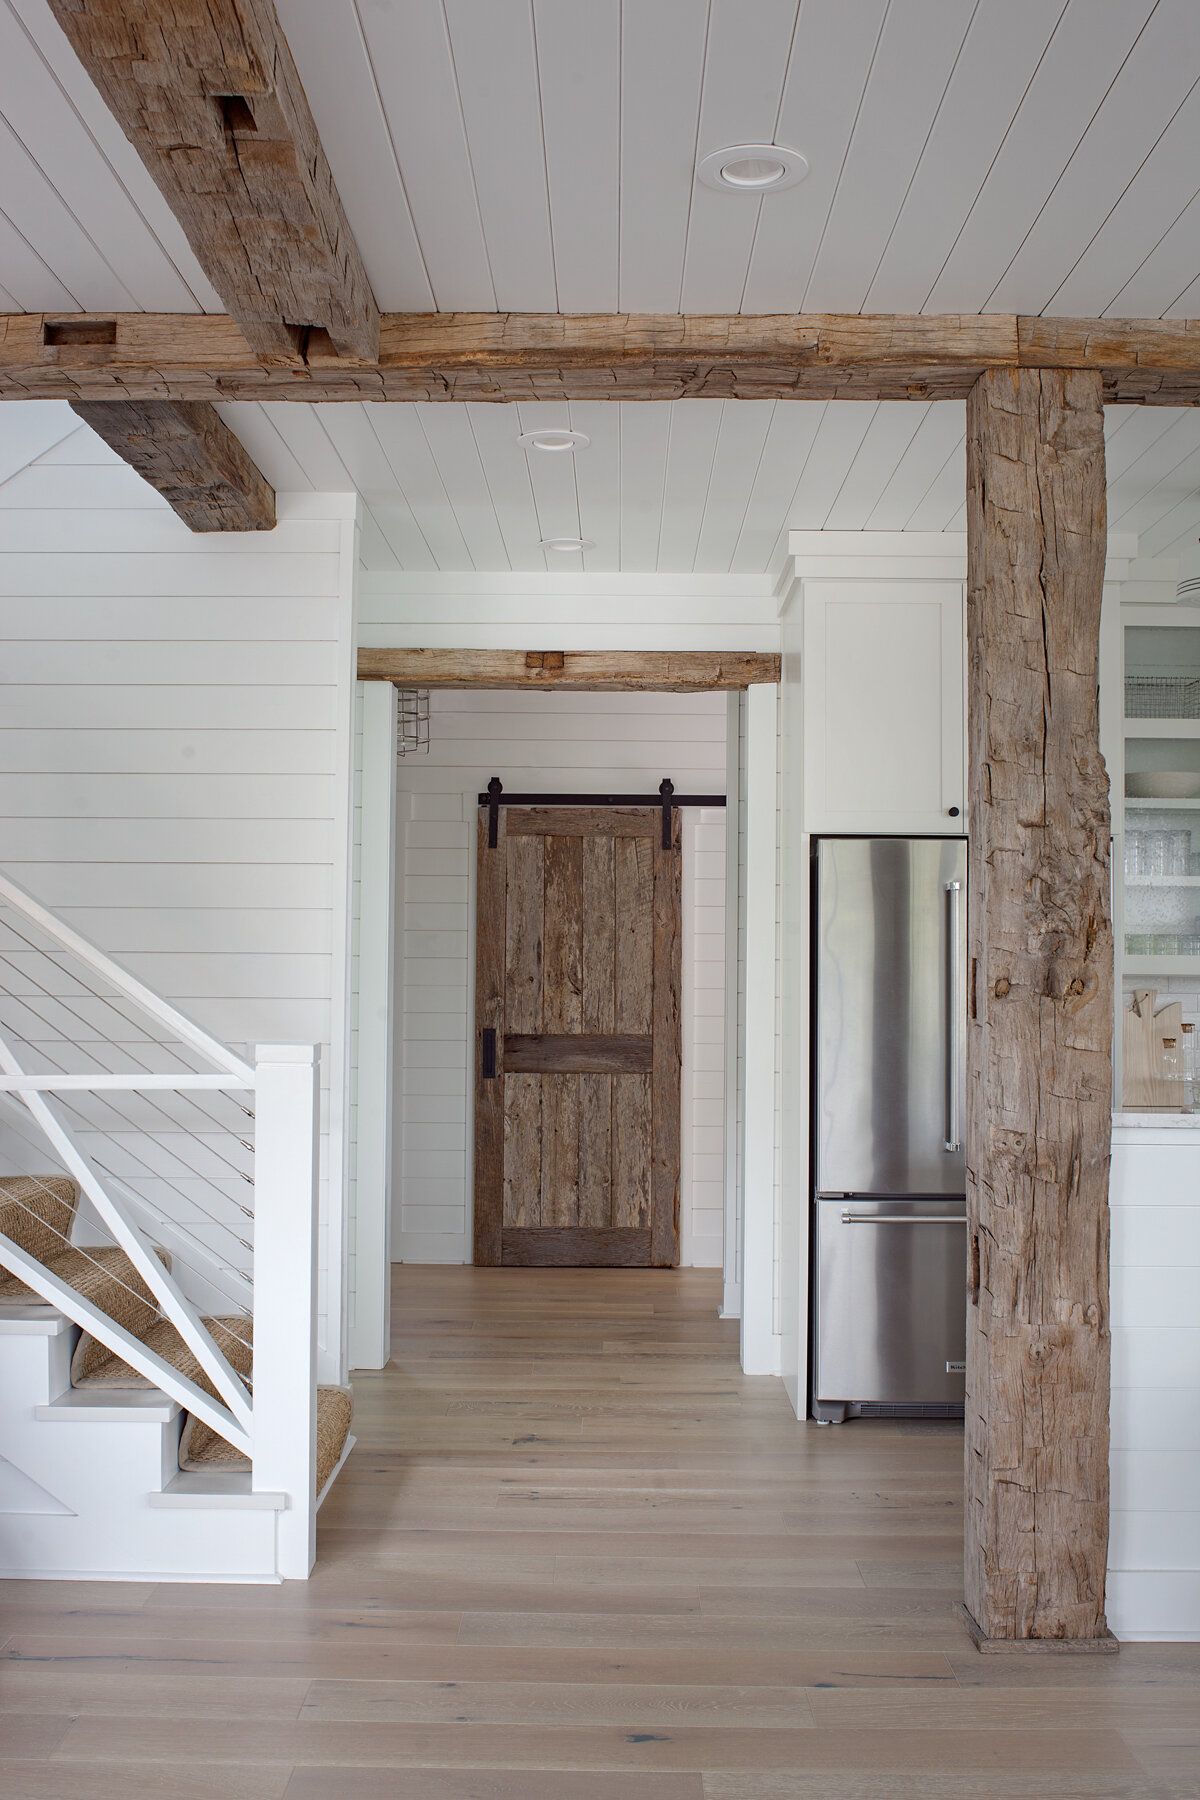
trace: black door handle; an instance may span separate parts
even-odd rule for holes
[[[497,1072],[497,1034],[495,1028],[485,1028],[482,1033],[482,1079],[487,1080],[495,1079]]]

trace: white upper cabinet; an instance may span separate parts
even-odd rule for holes
[[[964,587],[958,580],[804,580],[804,661],[805,828],[812,833],[961,835],[965,828]]]

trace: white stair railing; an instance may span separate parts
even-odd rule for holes
[[[316,1278],[318,1134],[318,1058],[315,1046],[260,1046],[251,1063],[203,1030],[8,880],[0,875],[0,1169],[29,1174],[69,1173],[88,1202],[88,1223],[71,1246],[86,1258],[88,1233],[123,1250],[161,1319],[169,1321],[213,1388],[209,1394],[9,1238],[0,1233],[0,1264],[252,1459],[252,1487],[286,1495],[278,1532],[279,1574],[303,1579],[311,1570],[315,1548]],[[243,1380],[202,1318],[195,1294],[230,1296],[235,1314],[253,1317],[253,1380]],[[157,1253],[160,1244],[171,1254],[170,1270]]]

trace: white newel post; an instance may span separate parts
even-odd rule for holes
[[[253,1488],[286,1493],[287,1506],[278,1516],[278,1572],[285,1578],[307,1579],[315,1559],[316,1517],[315,1481],[319,1058],[315,1045],[257,1047],[256,1078],[254,1379],[253,1386]]]

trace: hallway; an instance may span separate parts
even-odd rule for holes
[[[957,1621],[962,1434],[955,1426],[877,1423],[825,1430],[795,1423],[779,1383],[738,1373],[735,1325],[716,1320],[718,1276],[705,1272],[510,1271],[406,1266],[395,1270],[393,1366],[356,1379],[358,1447],[320,1517],[320,1560],[311,1582],[281,1587],[9,1583],[0,1588],[0,1735],[8,1800],[595,1800],[1167,1800],[1200,1800],[1200,1646],[1126,1646],[1118,1658],[980,1658]]]

